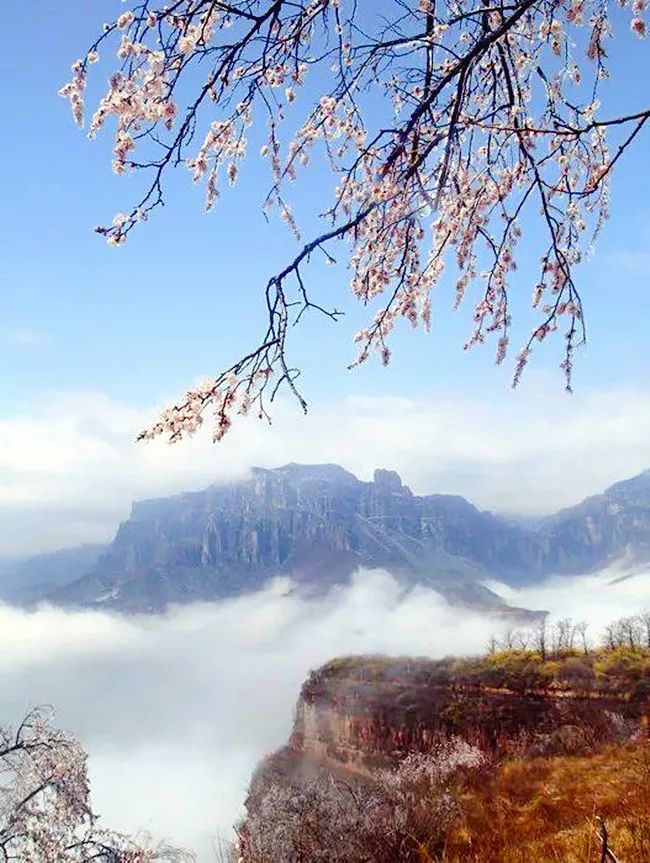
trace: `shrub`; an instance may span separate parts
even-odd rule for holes
[[[484,762],[480,751],[458,738],[439,739],[429,755],[411,754],[393,769],[377,771],[371,780],[358,777],[342,779],[324,773],[308,776],[295,775],[287,782],[273,777],[256,796],[248,818],[241,831],[239,851],[243,863],[387,863],[432,860],[442,850],[447,831],[459,814],[458,803],[451,789],[452,782],[462,773],[477,770]]]

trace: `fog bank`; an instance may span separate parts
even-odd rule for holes
[[[15,722],[32,704],[51,703],[57,710],[57,723],[77,733],[88,750],[94,803],[105,824],[130,832],[144,830],[197,850],[200,863],[213,862],[212,843],[214,835],[228,836],[233,821],[239,816],[249,778],[259,758],[286,741],[299,688],[310,668],[343,653],[380,652],[435,656],[483,651],[491,634],[500,631],[504,624],[476,613],[450,607],[436,592],[419,588],[404,592],[388,574],[378,571],[359,573],[348,588],[336,589],[325,599],[307,600],[291,593],[287,580],[277,580],[264,591],[231,601],[180,608],[164,616],[127,618],[92,612],[69,612],[45,608],[30,613],[0,606],[0,722]],[[644,573],[610,586],[611,572],[596,576],[558,581],[520,592],[497,586],[514,603],[582,618],[593,617],[595,634],[604,621],[649,604],[650,575]]]

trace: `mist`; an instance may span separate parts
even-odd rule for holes
[[[385,571],[359,572],[348,587],[333,590],[326,598],[307,599],[296,594],[286,579],[275,580],[263,591],[226,602],[182,607],[158,617],[128,617],[91,612],[71,612],[46,607],[28,612],[0,605],[0,721],[7,724],[17,721],[31,705],[48,703],[56,709],[58,724],[76,733],[87,748],[94,806],[107,826],[133,833],[145,831],[195,850],[199,863],[215,861],[214,838],[230,839],[233,822],[240,816],[250,776],[260,758],[287,741],[298,691],[309,670],[338,654],[376,652],[438,656],[483,652],[491,634],[497,634],[506,624],[492,617],[452,607],[431,589],[404,590]],[[552,580],[532,589],[518,590],[492,584],[511,602],[531,608],[546,608],[559,615],[591,620],[594,638],[604,622],[646,606],[650,595],[650,574],[608,571],[593,576]]]
[[[635,614],[642,610],[650,610],[650,574],[646,566],[636,567],[615,563],[610,567],[589,574],[576,576],[555,576],[535,585],[517,589],[494,582],[486,582],[487,585],[510,604],[527,608],[547,610],[552,620],[569,617],[577,621],[585,621],[589,623],[592,643],[598,641],[606,624],[620,617]]]
[[[389,397],[351,397],[317,405],[304,418],[292,402],[278,401],[274,410],[275,423],[270,426],[251,417],[238,419],[237,429],[215,448],[208,429],[172,449],[162,440],[143,445],[133,439],[157,415],[146,408],[116,402],[103,393],[76,392],[52,394],[22,412],[0,420],[0,558],[33,554],[88,542],[108,542],[120,521],[128,517],[131,500],[202,489],[211,483],[240,480],[249,475],[251,465],[273,467],[289,462],[336,462],[368,481],[377,467],[396,469],[415,493],[459,493],[481,508],[503,513],[537,515],[571,505],[621,479],[638,473],[650,466],[650,401],[647,389],[624,388],[583,390],[569,398],[553,383],[537,375],[528,376],[525,390],[496,398],[488,392],[457,393],[438,389],[416,399]]]

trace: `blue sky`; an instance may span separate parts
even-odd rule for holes
[[[168,204],[122,248],[112,250],[91,230],[137,200],[138,178],[114,176],[110,167],[110,136],[91,142],[73,125],[67,105],[56,93],[101,24],[125,7],[117,0],[30,0],[4,9],[5,31],[13,34],[0,58],[1,129],[6,155],[0,163],[0,256],[3,272],[0,308],[0,555],[28,553],[110,538],[132,500],[196,488],[243,475],[252,464],[272,466],[289,461],[337,461],[367,479],[378,465],[397,469],[416,492],[458,492],[484,508],[513,512],[550,512],[650,466],[650,362],[646,343],[650,318],[650,176],[647,165],[650,137],[647,131],[614,174],[612,217],[592,258],[579,272],[590,338],[576,365],[574,397],[565,396],[559,370],[561,338],[542,345],[516,393],[509,388],[513,365],[495,368],[492,345],[465,354],[461,348],[471,329],[471,307],[452,313],[452,286],[442,283],[434,298],[434,331],[430,336],[401,326],[392,343],[394,359],[387,370],[375,362],[351,373],[345,367],[355,357],[352,336],[366,321],[365,312],[350,299],[345,268],[312,264],[307,274],[314,298],[347,311],[339,324],[311,317],[295,333],[291,357],[304,370],[303,389],[312,410],[305,421],[293,404],[280,404],[271,430],[252,419],[216,447],[201,438],[178,447],[135,444],[135,434],[167,403],[197,380],[221,370],[256,342],[263,324],[260,294],[269,274],[281,268],[296,248],[289,232],[278,220],[264,221],[259,205],[269,177],[253,146],[236,189],[225,189],[212,215],[203,214],[203,194],[181,168],[172,179]],[[608,115],[646,106],[650,64],[648,45],[629,36],[629,11],[617,10],[622,36],[613,43]],[[292,204],[300,211],[325,207],[333,179],[306,173],[296,185]],[[513,287],[521,314],[518,344],[529,331],[534,254]],[[107,70],[103,66],[88,93],[99,96]]]
[[[266,224],[257,205],[260,188],[266,188],[267,174],[255,152],[246,164],[241,184],[225,193],[211,216],[202,212],[202,193],[181,170],[174,180],[169,205],[122,248],[109,250],[91,229],[134,201],[138,181],[111,174],[108,135],[91,144],[74,126],[57,89],[68,78],[68,68],[103,21],[124,7],[113,0],[32,0],[7,6],[4,25],[9,33],[29,33],[29,49],[22,38],[9,39],[1,58],[4,111],[0,120],[7,154],[0,167],[3,206],[0,215],[4,289],[0,305],[0,411],[6,416],[53,390],[94,389],[125,402],[151,405],[176,395],[187,383],[221,368],[253,342],[259,330],[259,291],[269,273],[285,260],[294,242],[278,221]],[[437,387],[493,393],[494,398],[506,398],[511,367],[495,370],[491,346],[465,356],[461,347],[470,328],[469,307],[459,314],[451,314],[451,291],[442,286],[435,300],[435,333],[430,337],[402,328],[394,343],[394,362],[387,371],[375,365],[350,374],[345,368],[354,351],[350,339],[365,317],[347,297],[346,273],[315,264],[309,276],[319,298],[331,299],[349,314],[338,326],[312,320],[295,339],[294,359],[305,367],[305,390],[310,400],[336,398],[349,393],[417,395]],[[579,273],[588,314],[590,343],[577,364],[576,385],[584,387],[644,383],[648,378],[647,324],[650,319],[650,216],[650,176],[647,169],[649,137],[646,132],[614,177],[612,217],[592,260]],[[627,16],[611,62],[619,82],[612,89],[611,113],[626,106],[641,106],[650,68],[647,46],[627,34]],[[537,355],[536,368],[554,370],[562,347],[559,340]],[[306,200],[312,192],[306,175],[296,189]],[[530,284],[519,284],[522,297],[530,297]]]

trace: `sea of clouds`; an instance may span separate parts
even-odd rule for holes
[[[27,612],[0,605],[0,722],[13,723],[32,705],[46,703],[55,706],[58,724],[76,732],[88,750],[94,805],[107,825],[130,832],[146,831],[196,850],[199,863],[215,863],[214,841],[231,837],[231,825],[240,816],[248,782],[258,760],[288,739],[296,697],[308,671],[337,654],[376,652],[438,656],[483,652],[490,636],[504,627],[503,623],[477,613],[450,607],[437,593],[420,587],[406,592],[386,572],[359,572],[349,587],[336,589],[327,598],[305,599],[292,592],[286,580],[276,580],[263,591],[226,602],[178,608],[158,617],[127,617],[44,608]],[[580,578],[556,579],[534,588],[517,590],[494,584],[506,599],[520,606],[548,609],[552,614],[589,620],[595,638],[609,619],[650,606],[650,574],[641,572],[620,581],[621,572],[610,571]]]

